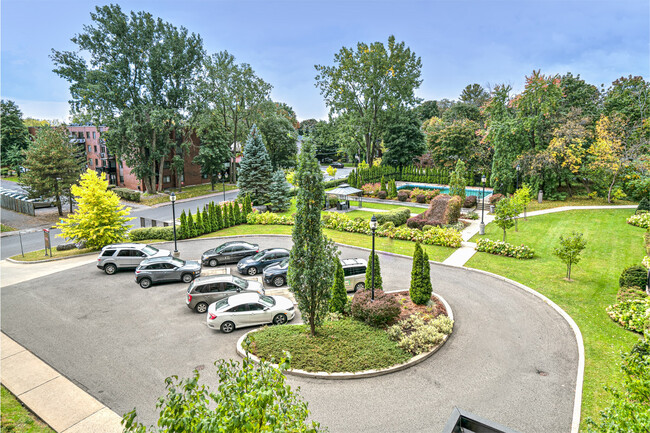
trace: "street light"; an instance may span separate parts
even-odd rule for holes
[[[519,163],[516,167],[516,190],[520,189],[519,188],[519,180],[520,166]]]
[[[176,196],[174,192],[173,191],[170,195],[170,200],[172,204],[173,221],[172,222],[173,226],[174,246],[174,251],[173,253],[174,257],[178,257],[179,253],[177,249],[177,241],[176,228],[175,207]]]
[[[482,194],[482,203],[481,222],[479,228],[479,234],[484,236],[485,232],[484,215],[484,210],[485,190],[486,176],[483,174],[481,180],[483,189]]]
[[[225,181],[225,175],[224,175],[221,173],[220,172],[218,176],[221,181],[222,179],[223,196],[223,200],[225,203],[226,199]]]
[[[377,219],[374,213],[370,221],[370,228],[372,232],[372,249],[371,258],[372,262],[371,267],[371,301],[374,301],[374,284],[375,276],[374,272],[375,252],[375,232],[378,226]]]

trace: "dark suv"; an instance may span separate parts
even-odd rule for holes
[[[218,275],[198,278],[193,281],[188,288],[187,292],[186,303],[189,308],[194,310],[198,313],[205,313],[209,305],[220,300],[239,293],[258,293],[263,295],[265,292],[261,284],[255,281],[248,281],[233,275]]]
[[[281,248],[269,248],[261,251],[253,256],[242,259],[237,265],[237,269],[241,274],[255,275],[261,272],[267,266],[280,262],[284,259],[289,257],[290,252],[288,250]]]
[[[258,253],[260,249],[258,245],[240,241],[231,241],[220,245],[217,247],[204,252],[201,257],[201,263],[204,265],[214,267],[221,264],[232,263],[237,263],[244,258]]]

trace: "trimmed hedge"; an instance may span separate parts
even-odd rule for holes
[[[531,248],[525,245],[516,246],[502,241],[495,241],[485,238],[478,240],[475,250],[481,252],[486,252],[492,254],[516,258],[519,259],[532,259],[534,256],[534,250]]]
[[[121,198],[130,201],[136,202],[140,202],[141,200],[141,194],[139,191],[135,191],[127,188],[113,188],[113,192]]]
[[[638,287],[645,288],[647,279],[648,270],[644,266],[636,265],[635,266],[631,266],[623,270],[619,279],[619,287]]]
[[[393,295],[384,293],[381,289],[374,289],[374,303],[371,299],[371,290],[367,288],[356,292],[353,298],[352,303],[351,311],[354,318],[371,326],[376,327],[384,327],[393,323],[399,317],[401,310],[400,305]]]
[[[444,220],[447,221],[444,223],[452,225],[457,223],[460,217],[461,211],[462,200],[460,196],[454,196],[448,201],[447,208],[445,212]]]
[[[395,227],[405,224],[410,217],[411,212],[409,208],[401,207],[388,212],[378,213],[376,216],[378,224],[382,225],[389,221],[393,223]]]
[[[397,197],[398,200],[404,202],[409,198],[411,192],[403,190],[398,192]]]
[[[461,204],[461,198],[457,196],[451,197],[446,194],[440,194],[432,199],[428,210],[407,220],[407,226],[416,229],[422,229],[425,225],[436,226],[440,226],[457,223],[460,216]]]
[[[138,241],[156,239],[171,241],[173,240],[173,226],[168,226],[166,227],[156,227],[140,228],[132,229],[129,233],[129,237],[131,241]],[[178,228],[177,230],[177,236],[178,234]]]

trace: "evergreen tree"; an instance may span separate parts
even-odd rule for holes
[[[126,224],[132,218],[128,218],[129,209],[120,204],[119,197],[113,192],[108,190],[108,183],[105,174],[98,175],[95,171],[88,169],[81,177],[80,186],[72,185],[72,191],[78,203],[78,209],[67,218],[62,220],[56,227],[62,230],[63,236],[68,239],[85,242],[88,248],[101,248],[110,243],[122,242],[125,238],[128,228]]]
[[[240,206],[239,203],[235,202],[233,203],[234,211],[234,218],[236,222],[236,224],[240,224],[242,223]]]
[[[388,191],[385,180],[384,176],[382,174],[380,185],[380,191],[384,191],[388,192]]]
[[[247,194],[246,197],[246,214],[250,213],[253,211],[252,208],[251,198],[249,194]]]
[[[208,206],[208,212],[210,224],[210,232],[213,232],[218,230],[218,226],[216,220],[216,215],[214,202],[210,202]]]
[[[17,105],[11,100],[2,100],[0,103],[0,130],[1,134],[0,141],[0,158],[3,166],[8,165],[16,169],[17,175],[22,176],[19,167],[24,158],[22,151],[28,148],[30,143],[28,128],[24,123],[22,117],[22,113]],[[11,164],[7,164],[10,159],[15,161]],[[15,154],[14,158],[10,157]]]
[[[197,233],[197,237],[205,233],[205,228],[203,224],[203,220],[201,212],[199,208],[197,207],[196,219],[195,224],[195,228]]]
[[[335,260],[336,264],[336,272],[334,278],[334,282],[332,288],[332,292],[330,304],[330,311],[339,313],[343,314],[345,312],[345,308],[348,301],[346,289],[345,290],[344,272],[340,261],[337,257]]]
[[[207,206],[203,208],[202,217],[203,225],[204,229],[204,233],[210,233],[213,231],[211,227],[211,221],[209,217],[208,210],[208,206]]]
[[[236,220],[234,210],[235,204],[234,202],[230,202],[230,205],[228,206],[230,225],[233,226],[234,226],[238,224],[238,221]]]
[[[178,236],[179,234],[179,239],[185,239],[189,237],[188,234],[187,220],[187,216],[185,212],[185,210],[183,210],[180,216],[180,226]]]
[[[197,234],[193,214],[192,216],[191,210],[188,210],[187,221],[188,230],[187,228],[188,238],[192,238],[197,236]]]
[[[226,227],[225,226],[222,216],[222,208],[220,204],[215,204],[215,212],[216,218],[217,230],[220,230]]]
[[[416,243],[414,251],[410,287],[409,292],[411,300],[416,304],[421,305],[427,302],[423,299],[422,280],[423,267],[424,255],[420,243]]]
[[[392,190],[391,195],[393,198],[397,197],[398,192],[397,191],[396,182],[394,178],[392,181]]]
[[[333,242],[322,235],[321,209],[324,193],[323,178],[318,162],[314,155],[314,144],[309,140],[304,140],[295,177],[298,187],[298,191],[296,200],[297,208],[292,234],[293,244],[290,255],[287,278],[288,284],[296,299],[304,321],[309,325],[311,335],[315,336],[316,326],[320,325],[328,311],[333,276],[335,271],[334,262],[337,252]]]
[[[423,257],[421,279],[422,299],[426,299],[426,304],[430,301],[432,294],[432,286],[430,272],[430,267],[429,258],[427,252],[423,250]]]
[[[227,228],[231,227],[231,223],[229,209],[228,202],[226,202],[221,205],[221,207],[223,218],[223,228]]]
[[[375,274],[374,283],[374,288],[381,290],[383,289],[381,273],[379,259],[378,255],[375,251],[374,260],[374,276]],[[372,251],[369,256],[367,268],[366,272],[365,287],[367,289],[371,289],[372,285]]]
[[[271,185],[269,193],[269,201],[273,212],[284,212],[288,210],[291,203],[289,186],[282,171],[279,170],[274,173],[271,179]]]
[[[264,204],[268,202],[269,184],[269,180],[273,172],[269,156],[266,147],[262,141],[262,137],[256,126],[257,125],[253,125],[244,149],[242,158],[238,172],[238,186],[242,194],[251,194],[253,203],[258,204]]]

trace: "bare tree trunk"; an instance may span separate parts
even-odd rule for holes
[[[617,174],[615,174],[611,183],[608,190],[608,198],[607,196],[608,203],[611,203],[611,200],[612,190],[616,180]]]

